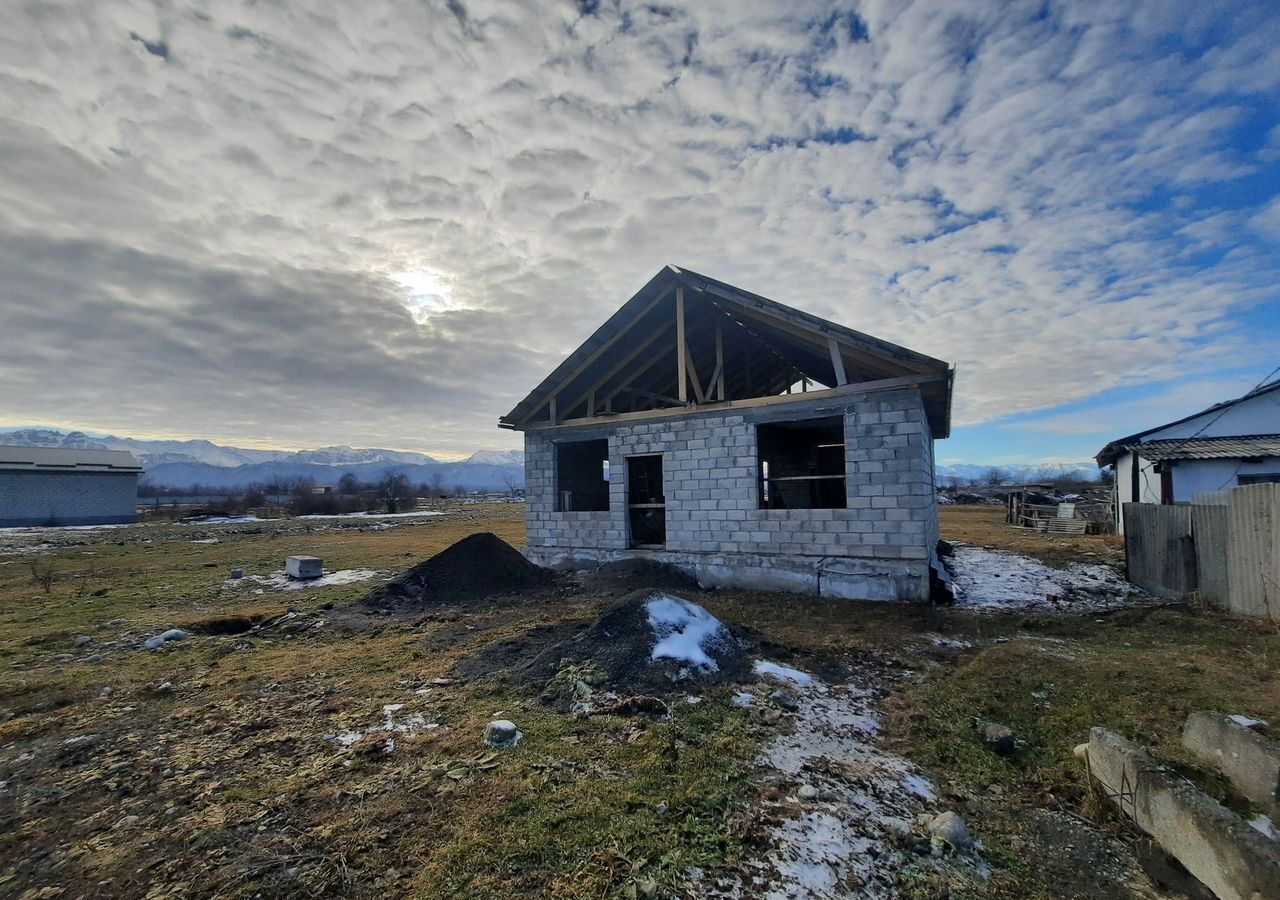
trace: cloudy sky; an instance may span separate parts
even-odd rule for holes
[[[196,436],[240,445],[298,447],[343,443],[449,453],[518,445],[495,421],[666,262],[680,264],[957,364],[956,432],[939,459],[987,462],[1088,457],[1107,439],[1245,391],[1280,362],[1280,5],[1269,2],[981,2],[549,2],[164,2],[11,0],[0,5],[0,426],[49,425],[139,436]]]

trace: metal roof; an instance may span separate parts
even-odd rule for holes
[[[703,331],[703,336],[690,338],[692,354],[706,359],[711,352],[708,335],[717,322],[725,329],[726,373],[730,366],[729,358],[750,357],[749,372],[737,366],[727,392],[729,401],[772,393],[802,376],[825,385],[837,383],[829,341],[838,344],[849,383],[921,376],[921,392],[935,438],[949,435],[953,370],[947,363],[688,270],[669,265],[662,269],[510,412],[500,418],[502,426],[522,429],[557,396],[561,420],[588,404],[593,385],[603,396],[629,373],[619,367],[637,357],[634,367],[647,375],[635,384],[644,394],[676,394],[675,288],[683,287],[688,294],[686,308],[691,332]]]
[[[1150,460],[1205,459],[1266,457],[1280,457],[1280,434],[1182,439],[1166,439],[1135,443],[1119,448],[1126,451],[1135,451],[1141,456]]]
[[[1184,423],[1215,412],[1219,412],[1245,401],[1280,389],[1280,378],[1262,385],[1239,397],[1218,403],[1191,415],[1109,442],[1094,458],[1100,468],[1113,464],[1120,453],[1137,448],[1144,436]]]
[[[54,472],[107,472],[142,473],[142,465],[130,452],[121,450],[90,450],[12,446],[0,446],[0,471]]]

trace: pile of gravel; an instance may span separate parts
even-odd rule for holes
[[[554,576],[552,572],[531,563],[518,551],[492,533],[477,533],[464,538],[438,554],[415,566],[393,580],[373,590],[363,601],[365,605],[380,609],[417,611],[431,608],[466,605],[496,595],[506,595],[539,590],[548,586]]]

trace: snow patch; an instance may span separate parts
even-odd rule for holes
[[[306,579],[293,579],[282,573],[268,576],[256,575],[248,575],[240,579],[228,579],[223,583],[227,586],[235,586],[239,584],[254,583],[271,590],[284,591],[292,591],[318,587],[328,587],[346,585],[371,579],[382,575],[378,571],[365,569],[349,569],[328,573],[318,578]]]
[[[1269,817],[1264,814],[1259,814],[1252,819],[1248,823],[1251,827],[1266,837],[1275,840],[1280,840],[1280,832],[1278,832],[1276,826]]]
[[[665,594],[656,596],[645,604],[649,622],[657,641],[651,653],[652,660],[670,659],[686,663],[695,668],[715,671],[719,668],[707,650],[731,639],[727,628],[703,607],[680,598]]]
[[[1227,717],[1236,724],[1248,729],[1266,728],[1268,723],[1264,721],[1246,716],[1237,714],[1232,714]]]
[[[753,666],[755,672],[762,676],[771,676],[781,680],[800,685],[808,685],[814,682],[814,677],[800,670],[769,661],[763,660],[756,660]]]
[[[342,514],[312,514],[295,517],[299,519],[310,520],[372,519],[390,519],[432,517],[446,515],[443,511],[416,510],[402,513],[386,513],[358,512]]]
[[[896,896],[894,882],[901,869],[912,864],[969,868],[980,875],[985,865],[977,858],[921,859],[903,848],[902,836],[921,813],[935,811],[936,796],[931,782],[907,760],[878,746],[880,725],[874,693],[857,684],[828,685],[810,675],[795,689],[799,705],[792,733],[776,737],[755,760],[768,780],[791,787],[801,781],[818,789],[817,798],[798,804],[792,799],[765,801],[765,821],[775,822],[767,833],[768,852],[747,861],[731,875],[717,878],[714,886],[705,884],[701,896],[714,897],[827,900],[838,898]]]
[[[1074,564],[1065,569],[1054,569],[1031,557],[1008,551],[957,545],[947,563],[954,578],[957,607],[987,610],[1022,609],[1073,611],[1103,609],[1126,605],[1135,589],[1111,566]]]

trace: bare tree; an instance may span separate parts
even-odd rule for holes
[[[998,467],[991,467],[984,472],[982,480],[987,486],[995,487],[1006,483],[1008,477],[1006,472],[1002,469]]]
[[[387,513],[395,513],[399,511],[402,504],[413,497],[412,487],[407,476],[402,473],[394,472],[386,475],[378,484],[378,497],[385,505]]]
[[[443,486],[443,473],[439,471],[434,471],[431,476],[430,482],[432,491],[432,496],[436,498],[442,498],[446,496]]]
[[[337,485],[338,492],[343,495],[351,495],[357,493],[360,486],[357,478],[352,472],[346,472],[340,478]]]
[[[516,479],[509,473],[504,473],[502,477],[505,486],[506,492],[509,497],[513,497],[515,493],[515,489],[517,485]]]

